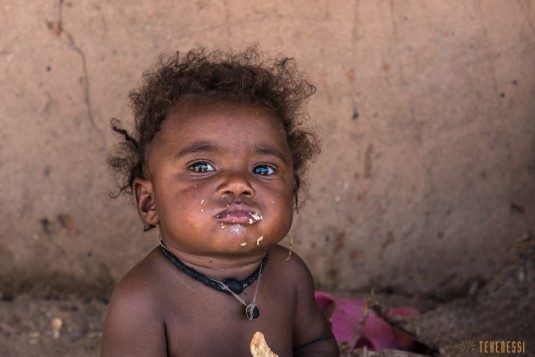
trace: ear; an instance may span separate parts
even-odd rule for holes
[[[142,222],[149,225],[156,226],[159,222],[159,218],[156,209],[155,203],[153,186],[151,180],[136,178],[133,183],[132,187],[133,195],[138,214]]]

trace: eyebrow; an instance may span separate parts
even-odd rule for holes
[[[190,154],[203,153],[215,152],[219,150],[219,147],[210,143],[206,141],[199,141],[191,144],[181,149],[175,156],[176,158],[180,158]],[[256,154],[272,156],[277,158],[284,162],[287,165],[289,165],[287,158],[279,151],[275,149],[268,146],[259,145],[255,145],[254,150]]]
[[[199,142],[195,142],[192,144],[186,147],[181,149],[174,157],[179,158],[185,156],[189,154],[199,153],[210,152],[214,152],[218,150],[217,146],[213,145],[208,142],[201,141]]]
[[[289,163],[285,156],[279,151],[275,149],[265,146],[255,146],[255,149],[256,153],[260,154],[273,156],[279,159],[285,163],[287,165],[289,165]]]

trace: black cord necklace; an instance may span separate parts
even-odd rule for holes
[[[258,282],[253,300],[250,304],[247,304],[239,295],[249,286],[260,277],[268,259],[267,253],[262,260],[260,265],[250,276],[243,280],[240,280],[232,278],[227,278],[222,281],[210,278],[190,267],[186,265],[167,249],[164,244],[160,241],[160,250],[167,259],[180,270],[192,278],[208,286],[221,292],[228,292],[241,302],[245,307],[246,317],[250,320],[258,318],[261,313],[255,303],[260,281]]]

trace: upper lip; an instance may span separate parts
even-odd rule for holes
[[[243,204],[229,204],[229,205],[225,207],[225,209],[219,212],[215,217],[220,216],[224,214],[231,213],[241,213],[239,212],[248,213],[253,213],[255,212],[252,208],[247,205]]]
[[[234,203],[227,206],[221,211],[215,215],[215,219],[224,219],[226,215],[239,214],[245,214],[250,217],[252,223],[258,220],[258,217],[262,217],[254,209],[247,205],[239,203]]]

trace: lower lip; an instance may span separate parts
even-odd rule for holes
[[[233,224],[251,224],[255,222],[255,221],[251,216],[249,213],[241,212],[233,212],[229,213],[225,213],[219,216],[218,217],[218,221]]]

